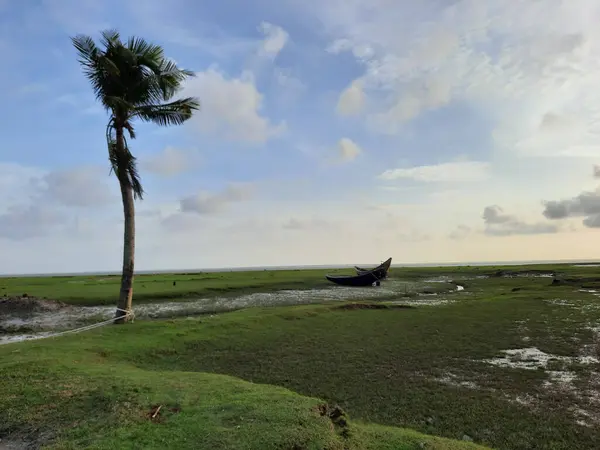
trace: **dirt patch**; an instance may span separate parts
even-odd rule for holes
[[[342,408],[337,405],[322,404],[317,407],[317,409],[320,415],[329,418],[335,431],[344,438],[348,438],[350,435],[350,431],[346,413]]]
[[[342,305],[331,308],[334,310],[355,310],[374,309],[378,310],[387,309],[413,309],[416,307],[411,305],[395,304],[390,305],[378,303],[350,303]]]
[[[172,415],[177,414],[181,412],[181,407],[177,405],[173,406],[164,405],[156,404],[151,407],[150,412],[146,413],[146,417],[151,421],[155,423],[164,423],[165,419]]]
[[[50,300],[37,298],[25,295],[20,297],[6,297],[0,298],[0,314],[27,314],[43,312],[54,312],[65,308],[69,308],[71,306],[64,303]]]

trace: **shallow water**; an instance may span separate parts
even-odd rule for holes
[[[330,302],[346,300],[367,300],[413,293],[425,286],[421,283],[413,283],[397,280],[388,280],[378,287],[367,287],[361,288],[337,286],[322,289],[302,290],[284,290],[272,292],[247,294],[235,297],[210,297],[187,301],[171,301],[167,302],[135,305],[135,318],[156,318],[191,315],[204,313],[228,311],[252,307],[280,306]],[[112,318],[115,312],[115,306],[78,307],[68,307],[57,311],[36,313],[25,315],[12,315],[0,319],[0,326],[6,329],[13,329],[16,333],[0,335],[0,344],[8,343],[44,337],[54,331],[66,330]],[[434,305],[447,302],[435,294],[423,294],[418,297],[399,301],[398,303],[421,305]],[[457,286],[457,290],[464,290],[464,286]],[[28,333],[18,333],[25,328]]]

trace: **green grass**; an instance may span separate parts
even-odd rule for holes
[[[332,286],[323,276],[327,273],[353,274],[352,268],[340,269],[288,270],[265,270],[204,273],[146,274],[135,276],[134,295],[136,303],[191,299],[206,296],[240,295],[255,292],[262,292],[283,289],[307,289]],[[102,305],[115,303],[119,292],[120,276],[114,275],[94,276],[13,277],[0,278],[0,296],[19,296],[26,294],[30,296],[60,301],[76,305]],[[491,275],[500,270],[537,270],[556,271],[569,276],[577,276],[583,274],[600,274],[599,268],[579,268],[568,264],[558,265],[499,266],[475,267],[391,268],[390,277],[406,279],[408,281],[430,277],[450,275],[457,276]]]
[[[181,300],[209,296],[236,295],[282,289],[307,289],[329,285],[322,270],[277,270],[264,271],[164,274],[136,275],[134,289],[135,302],[142,303],[177,299]],[[120,276],[114,275],[98,276],[15,277],[0,278],[0,296],[19,296],[25,293],[30,296],[60,301],[76,305],[102,305],[115,303],[119,292]]]
[[[0,346],[0,437],[48,438],[52,448],[149,448],[412,449],[425,448],[448,449],[476,448],[459,440],[466,434],[482,445],[505,450],[595,448],[600,440],[600,428],[577,424],[576,408],[600,418],[600,406],[582,394],[596,390],[600,364],[583,365],[552,362],[549,370],[570,370],[578,375],[572,389],[546,388],[550,372],[495,367],[481,362],[511,348],[536,347],[547,353],[575,357],[583,347],[598,355],[596,337],[589,327],[600,323],[600,298],[568,286],[551,286],[549,278],[471,278],[475,275],[490,275],[505,267],[463,268],[394,269],[392,276],[413,280],[442,276],[464,281],[468,291],[446,295],[456,303],[434,307],[342,310],[337,303],[281,308],[256,308],[232,313],[175,320],[139,321],[122,327],[112,326],[75,336]],[[246,292],[262,282],[266,289],[300,280],[307,273],[308,284],[319,281],[322,271],[291,272],[272,275],[254,272],[219,274],[223,288],[229,279],[240,282],[231,292]],[[350,417],[348,432],[317,412],[320,403],[339,404]],[[543,266],[507,270],[556,270],[568,277],[594,277],[600,270],[591,267]],[[164,405],[158,424],[146,416],[154,405]],[[241,280],[253,274],[253,287],[244,287]]]
[[[178,449],[340,449],[413,449],[464,450],[482,448],[474,445],[426,435],[410,430],[351,421],[345,426],[318,411],[325,401],[300,395],[284,388],[249,382],[223,375],[166,368],[146,368],[148,353],[166,351],[191,332],[204,328],[203,322],[195,320],[144,322],[122,327],[111,327],[73,337],[0,346],[0,437],[7,440],[45,444],[47,449],[111,448]],[[223,327],[228,328],[245,323],[245,315],[223,317]],[[221,329],[221,317],[208,326],[209,334]],[[162,408],[154,421],[149,416],[159,404]],[[144,355],[142,360],[136,362],[136,354]]]

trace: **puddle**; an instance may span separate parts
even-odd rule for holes
[[[457,387],[461,387],[471,389],[477,389],[481,388],[476,383],[471,381],[461,380],[456,374],[448,372],[443,377],[439,378],[434,378],[434,381],[450,386]]]
[[[232,297],[209,297],[188,301],[176,301],[134,305],[135,318],[162,318],[214,312],[223,312],[251,307],[283,306],[330,302],[346,300],[365,300],[397,296],[404,293],[413,294],[424,287],[422,283],[413,283],[397,280],[388,280],[378,287],[357,288],[353,287],[333,286],[329,288],[306,290],[284,290],[266,293],[256,293]],[[81,307],[67,307],[55,311],[35,312],[28,314],[20,314],[7,315],[0,320],[0,326],[6,330],[14,329],[15,333],[0,335],[0,345],[40,337],[51,332],[71,329],[112,318],[115,311],[115,305],[107,306]],[[435,294],[421,295],[397,302],[398,304],[431,305],[447,303],[446,299],[440,298]],[[457,291],[465,290],[463,286],[457,286]],[[27,333],[19,332],[26,329]]]
[[[396,305],[422,306],[436,306],[451,303],[451,301],[447,299],[436,297],[436,294],[423,294],[423,297],[429,297],[431,298],[410,298],[408,297],[405,299],[386,302],[387,304]]]
[[[581,356],[571,357],[548,354],[534,347],[528,348],[503,350],[504,356],[490,359],[483,360],[483,362],[500,367],[506,367],[519,369],[534,370],[547,367],[550,361],[559,361],[568,364],[578,363],[581,364],[595,364],[600,362],[597,357],[589,356]]]
[[[558,306],[564,306],[575,307],[579,306],[574,303],[564,299],[551,299],[549,300],[545,300],[547,303]]]

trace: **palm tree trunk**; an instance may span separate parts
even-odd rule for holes
[[[125,170],[121,170],[117,174],[119,181],[122,198],[124,215],[124,237],[122,274],[120,292],[115,315],[116,318],[115,323],[122,324],[132,319],[129,317],[124,317],[127,311],[131,311],[133,292],[135,251],[135,211],[133,191],[130,181]],[[117,152],[124,152],[124,145],[123,128],[116,126],[116,142]]]

